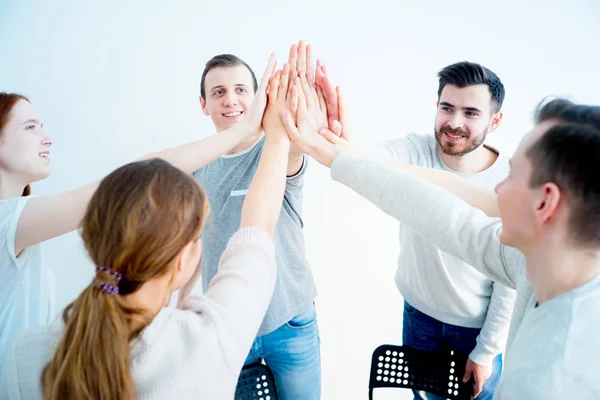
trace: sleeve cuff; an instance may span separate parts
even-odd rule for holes
[[[492,365],[494,358],[498,355],[488,351],[484,348],[478,344],[473,350],[470,354],[469,357],[472,361],[480,365],[488,366]]]

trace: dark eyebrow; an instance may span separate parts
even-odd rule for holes
[[[222,89],[226,88],[222,85],[218,85],[213,87],[210,89],[210,92],[214,91],[216,89]]]
[[[225,89],[225,86],[223,85],[217,85],[210,89],[211,92],[215,90],[216,89]],[[248,86],[244,84],[236,84],[235,87],[243,87],[247,88]]]
[[[475,107],[462,107],[462,110],[465,111],[469,111],[481,113],[481,110]],[[455,108],[455,106],[447,102],[440,102],[440,105],[443,106],[454,108]]]

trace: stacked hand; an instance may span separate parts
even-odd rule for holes
[[[238,124],[244,133],[249,136],[257,135],[260,132],[264,113],[267,102],[267,91],[269,83],[272,78],[275,69],[276,61],[275,55],[271,54],[257,90],[254,101],[248,112],[244,114],[241,120]]]
[[[249,125],[253,133],[258,133],[261,125],[258,121],[262,119],[262,127],[267,135],[279,135],[285,130],[296,147],[302,152],[311,156],[324,165],[329,166],[340,151],[351,149],[348,126],[345,109],[339,88],[334,86],[329,79],[325,65],[319,61],[314,66],[311,46],[302,41],[291,46],[288,63],[284,64],[283,68],[274,73],[276,59],[272,55],[260,83],[256,98],[245,122]]]

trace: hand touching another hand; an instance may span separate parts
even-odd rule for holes
[[[264,113],[267,103],[267,90],[269,83],[272,78],[276,63],[276,59],[274,54],[271,54],[267,64],[267,66],[262,77],[252,105],[247,113],[238,124],[249,136],[257,135],[260,131]]]
[[[282,70],[278,70],[274,75],[269,85],[268,100],[267,108],[264,115],[262,125],[267,136],[278,136],[287,137],[286,131],[283,125],[279,114],[286,109],[289,113],[289,105],[293,97],[293,92],[289,87],[291,86],[289,81],[290,71],[290,65],[286,63]]]

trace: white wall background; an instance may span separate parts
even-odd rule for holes
[[[260,76],[270,52],[275,51],[281,64],[287,57],[289,46],[301,38],[313,44],[316,55],[325,61],[334,80],[341,84],[353,112],[352,119],[366,141],[379,141],[414,131],[432,131],[437,87],[435,72],[455,61],[472,60],[488,66],[501,77],[507,90],[503,124],[490,141],[511,153],[522,134],[531,126],[532,109],[546,94],[566,95],[578,101],[600,104],[600,5],[596,0],[546,1],[432,1],[410,2],[378,0],[347,2],[329,0],[281,1],[142,1],[0,0],[0,90],[21,92],[29,96],[43,118],[47,132],[56,140],[52,150],[53,176],[33,186],[37,195],[64,191],[99,178],[121,164],[151,151],[191,141],[214,132],[209,119],[203,116],[197,101],[199,80],[205,62],[216,53],[234,53],[249,62]],[[321,331],[324,399],[366,399],[370,353],[380,343],[400,343],[402,300],[393,283],[397,245],[396,224],[349,190],[331,182],[326,170],[312,162],[305,181],[305,231],[308,253],[320,291],[317,301]],[[58,305],[67,305],[90,280],[93,269],[75,232],[43,244],[47,259],[58,279]]]

